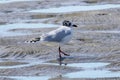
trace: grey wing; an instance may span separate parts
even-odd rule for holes
[[[59,31],[52,35],[49,35],[49,34],[44,37],[44,41],[59,42],[60,42],[67,36],[71,34],[71,31],[69,30],[65,31],[67,30],[62,30],[60,31]]]

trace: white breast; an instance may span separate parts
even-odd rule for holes
[[[62,43],[66,43],[70,41],[72,38],[72,34],[70,35],[65,37],[62,41]]]

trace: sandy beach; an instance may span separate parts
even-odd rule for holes
[[[83,11],[61,12],[56,13],[58,11],[52,13],[51,11],[47,13],[41,12],[32,12],[32,10],[38,10],[40,9],[45,10],[51,8],[51,9],[69,6],[83,6],[104,5],[109,4],[120,5],[120,1],[118,0],[66,0],[68,1],[62,0],[42,0],[38,1],[33,0],[29,1],[20,1],[8,2],[0,3],[0,40],[0,80],[56,80],[120,80],[120,24],[120,7],[104,9]],[[71,55],[67,57],[63,57],[62,66],[59,65],[58,58],[58,43],[43,43],[39,42],[35,43],[25,43],[25,41],[32,39],[57,28],[56,26],[60,26],[64,20],[69,20],[78,25],[78,28],[74,28],[74,35],[72,39],[69,43],[63,45],[62,50]],[[93,72],[93,76],[89,74]],[[75,72],[79,72],[79,76],[77,73]],[[74,77],[69,76],[73,75]],[[94,66],[97,65],[99,66]]]

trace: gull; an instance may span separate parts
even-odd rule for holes
[[[66,56],[70,56],[71,55],[67,54],[61,50],[61,48],[60,44],[64,44],[69,42],[72,38],[73,32],[73,27],[77,27],[77,25],[73,24],[71,24],[73,23],[67,20],[65,20],[62,22],[62,26],[61,26],[58,28],[54,30],[40,36],[41,37],[34,38],[31,40],[30,40],[26,42],[34,43],[38,41],[54,42],[60,43],[59,44],[58,50],[59,52],[59,57],[60,61],[62,58],[62,54]]]

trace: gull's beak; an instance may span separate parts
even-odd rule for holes
[[[75,27],[79,27],[77,25],[73,24],[72,26]]]

